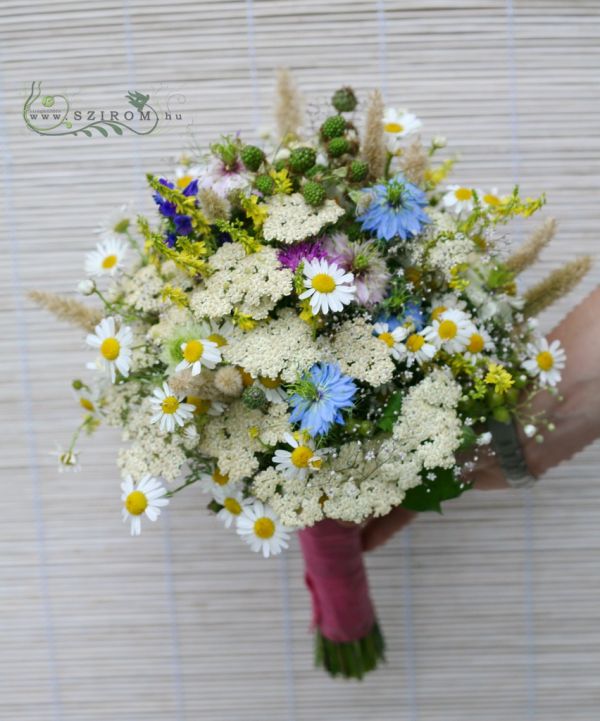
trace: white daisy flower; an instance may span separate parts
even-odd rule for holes
[[[224,412],[226,405],[218,401],[210,399],[205,399],[195,395],[186,395],[186,404],[191,404],[194,415],[201,415],[206,414],[212,416],[216,416],[220,415]]]
[[[202,473],[200,476],[200,487],[203,492],[214,494],[219,489],[228,494],[234,494],[239,488],[239,484],[232,482],[228,474],[223,474],[216,465],[214,469],[211,473]]]
[[[131,328],[122,325],[117,333],[113,316],[102,320],[95,328],[95,334],[87,334],[86,341],[89,346],[99,349],[100,355],[95,361],[87,364],[88,369],[101,370],[107,373],[112,383],[115,383],[117,369],[124,378],[128,376],[131,364],[131,345],[133,341],[133,336]]]
[[[488,332],[483,328],[480,329],[473,327],[468,343],[464,351],[464,355],[466,359],[476,362],[484,353],[488,353],[494,350],[494,344],[492,339]]]
[[[127,252],[127,246],[125,242],[118,238],[110,236],[97,244],[96,250],[87,254],[85,264],[85,269],[88,274],[96,277],[109,276],[114,276],[116,272],[122,269]]]
[[[213,497],[216,502],[224,507],[218,511],[217,516],[223,521],[226,528],[231,527],[232,523],[240,516],[244,508],[252,504],[252,499],[244,498],[242,490],[238,488],[233,488],[227,489],[220,487],[213,489]]]
[[[143,513],[151,521],[156,521],[160,513],[160,508],[168,505],[169,501],[165,496],[166,490],[162,484],[155,478],[147,474],[135,485],[131,476],[127,475],[121,484],[122,494],[121,498],[124,506],[122,511],[123,521],[131,520],[131,535],[140,535],[141,529],[141,517]]]
[[[308,438],[304,439],[300,442],[289,433],[285,433],[284,438],[285,442],[294,449],[292,451],[277,449],[272,459],[277,471],[283,475],[287,480],[305,480],[311,471],[318,470],[321,466],[322,462],[322,458],[315,453],[314,442]]]
[[[336,312],[342,311],[344,305],[351,303],[355,296],[356,289],[352,282],[354,278],[352,273],[346,272],[337,265],[324,259],[314,259],[304,263],[303,273],[305,280],[304,284],[307,289],[298,298],[303,299],[310,298],[310,304],[314,314],[321,312],[326,315],[329,311]]]
[[[404,347],[403,342],[409,334],[408,329],[403,326],[397,326],[394,330],[390,330],[388,322],[379,322],[374,324],[373,328],[378,339],[385,343],[388,347],[391,355],[394,359],[399,360],[403,357]]]
[[[209,334],[207,335],[207,339],[215,343],[220,348],[229,344],[234,332],[234,326],[230,321],[226,320],[220,323],[212,320],[209,325]]]
[[[281,525],[279,519],[270,507],[257,500],[252,504],[244,508],[241,514],[237,517],[236,528],[237,532],[253,551],[258,552],[262,551],[263,556],[267,558],[271,555],[278,555],[283,549],[288,547],[289,533],[288,529]]]
[[[468,216],[474,210],[474,190],[463,186],[455,185],[448,186],[446,194],[442,198],[442,205],[455,216],[460,217]]]
[[[429,326],[421,332],[411,333],[404,342],[400,344],[399,349],[401,355],[401,359],[406,361],[406,363],[409,367],[416,363],[421,365],[430,361],[435,355],[437,351],[435,346],[427,341],[423,334],[429,330]]]
[[[131,224],[131,216],[135,214],[129,204],[124,204],[112,211],[101,221],[96,229],[96,232],[102,234],[109,236],[115,234],[124,234],[128,231]]]
[[[50,454],[54,456],[58,459],[58,469],[60,473],[65,471],[76,472],[80,471],[81,467],[79,463],[79,452],[71,448],[64,451],[61,447],[57,445],[56,450]]]
[[[193,416],[195,406],[190,403],[183,402],[183,396],[175,395],[171,390],[167,382],[164,382],[162,388],[155,388],[151,402],[155,414],[149,419],[152,424],[159,422],[160,431],[174,432],[176,426],[183,427]]]
[[[288,396],[283,388],[281,379],[275,378],[261,377],[257,379],[256,384],[263,390],[268,401],[272,403],[283,403],[287,401]]]
[[[534,343],[527,345],[527,351],[530,357],[523,362],[523,367],[530,375],[539,377],[540,384],[544,386],[555,386],[561,381],[561,375],[560,371],[564,368],[566,360],[566,354],[559,341],[555,340],[548,344],[548,339],[541,337]]]
[[[202,167],[197,165],[187,165],[183,164],[175,168],[175,173],[176,185],[178,189],[183,190],[194,180],[199,178],[202,171]]]
[[[447,310],[454,309],[465,310],[467,307],[467,303],[452,293],[447,293],[432,300],[432,306],[430,315],[432,319],[438,319],[441,314]]]
[[[384,114],[383,121],[384,131],[388,148],[392,153],[398,150],[400,143],[400,139],[408,136],[419,130],[422,126],[422,121],[415,115],[405,110],[400,110],[393,108],[387,108]]]
[[[501,205],[504,199],[502,196],[500,196],[497,188],[494,188],[489,191],[481,193],[480,197],[483,204],[487,207],[495,207]]]
[[[437,318],[433,320],[431,325],[423,333],[427,341],[431,343],[438,349],[442,348],[449,353],[458,353],[463,351],[469,343],[469,340],[475,329],[470,317],[465,313],[457,309],[450,309],[445,311]]]
[[[221,361],[221,353],[216,342],[206,339],[193,339],[181,344],[181,349],[183,356],[182,361],[176,366],[175,371],[179,372],[191,367],[191,372],[192,376],[200,374],[203,365],[209,369],[214,369],[216,365]]]

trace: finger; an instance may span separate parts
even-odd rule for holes
[[[361,537],[363,550],[369,551],[374,549],[388,541],[393,535],[412,521],[417,514],[401,507],[397,507],[391,511],[388,515],[371,520],[365,527],[362,532]]]

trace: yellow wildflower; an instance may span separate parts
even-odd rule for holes
[[[281,193],[284,194],[290,194],[293,189],[292,183],[289,177],[288,170],[285,168],[279,171],[272,169],[269,173],[275,183],[275,187],[274,192],[277,194]]]
[[[268,215],[268,208],[263,204],[259,204],[259,199],[257,195],[251,195],[251,196],[243,198],[242,202],[242,206],[248,218],[250,218],[253,224],[255,230],[259,231]]]
[[[496,393],[501,394],[509,390],[514,383],[512,376],[503,366],[494,363],[490,363],[488,367],[488,372],[484,379],[487,384],[494,385],[494,389]]]

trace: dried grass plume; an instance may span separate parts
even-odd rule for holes
[[[228,220],[230,209],[227,201],[219,196],[210,188],[199,189],[198,195],[202,209],[209,222],[213,223],[218,220]]]
[[[405,151],[401,161],[401,167],[406,178],[412,183],[420,186],[424,180],[426,170],[428,166],[428,156],[426,151],[421,142],[421,138],[417,136],[410,142]]]
[[[520,273],[535,262],[538,258],[540,253],[550,242],[556,234],[557,222],[555,218],[548,218],[544,223],[537,227],[523,245],[519,248],[507,259],[506,264],[510,270],[516,274]]]
[[[275,116],[279,136],[283,138],[288,135],[298,136],[300,128],[303,124],[303,101],[292,75],[287,68],[280,68],[277,74]]]
[[[33,290],[28,293],[29,298],[40,307],[50,312],[56,317],[91,332],[104,316],[103,310],[99,309],[91,308],[77,300],[44,291]]]
[[[537,315],[572,290],[590,270],[593,259],[589,256],[583,256],[550,273],[547,277],[528,290],[524,295],[524,314],[528,317]]]
[[[382,95],[379,90],[376,90],[370,95],[365,124],[364,139],[362,149],[362,155],[364,160],[368,163],[370,176],[373,179],[377,179],[383,176],[385,170],[386,158],[386,148],[384,134],[383,115],[384,117],[384,104]]]

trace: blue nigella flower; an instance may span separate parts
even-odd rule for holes
[[[402,174],[397,174],[393,179],[386,183],[376,185],[363,191],[372,196],[372,201],[365,212],[357,218],[362,224],[362,229],[376,233],[377,239],[389,241],[398,235],[403,241],[419,233],[430,220],[423,209],[428,203],[425,193],[419,188],[406,180]]]
[[[351,378],[342,374],[338,366],[334,364],[319,363],[312,366],[308,374],[299,382],[297,392],[288,400],[293,408],[290,418],[290,423],[300,422],[300,428],[313,436],[325,434],[334,423],[345,424],[340,410],[354,406],[352,399],[357,389]]]
[[[412,302],[405,303],[404,310],[403,323],[409,321],[413,323],[416,331],[422,330],[425,324],[425,316],[419,304]]]

